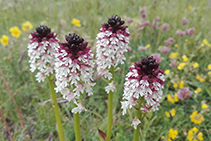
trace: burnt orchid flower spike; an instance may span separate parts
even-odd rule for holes
[[[100,29],[96,39],[97,39],[97,44],[96,49],[97,53],[96,56],[97,60],[96,62],[98,67],[97,68],[99,75],[103,76],[108,79],[110,80],[112,77],[111,72],[110,74],[109,70],[111,67],[115,67],[119,64],[123,64],[125,59],[124,53],[128,51],[129,38],[130,34],[128,29],[127,26],[123,26],[124,23],[119,16],[116,15],[109,18],[108,19],[108,23],[105,23],[103,24],[101,29]]]
[[[75,103],[76,107],[72,109],[73,114],[74,113],[79,113],[86,110],[84,106],[78,102],[80,95],[80,94],[87,93],[88,95],[89,96],[93,94],[92,89],[91,87],[95,84],[91,82],[92,80],[93,70],[94,66],[93,57],[94,56],[90,48],[92,47],[87,47],[88,43],[83,41],[85,40],[78,35],[74,33],[68,35],[67,36],[66,34],[65,38],[67,42],[63,43],[60,43],[60,47],[58,52],[56,55],[56,65],[55,69],[56,73],[55,78],[56,76],[56,89],[55,87],[56,92],[60,92],[63,96],[63,98],[69,100],[67,101],[72,101]],[[74,88],[73,90],[69,90],[69,87]]]
[[[141,111],[148,112],[152,110],[154,111],[158,110],[158,106],[160,106],[160,101],[162,97],[162,89],[164,88],[164,84],[165,78],[164,80],[163,70],[158,69],[159,65],[155,60],[153,57],[149,57],[147,56],[146,58],[142,58],[141,62],[137,62],[129,68],[129,72],[126,76],[126,81],[124,85],[124,89],[123,100],[121,103],[123,111],[123,115],[126,114],[126,110],[130,109],[133,107],[137,107],[141,114]],[[136,102],[142,100],[140,99],[145,99],[145,100],[140,106],[140,102]],[[137,124],[136,126],[133,126],[136,128]]]
[[[44,81],[44,80],[50,73],[53,74],[54,63],[55,59],[55,53],[58,51],[59,45],[56,33],[50,31],[52,30],[46,26],[42,25],[42,26],[36,28],[36,30],[32,32],[29,36],[30,41],[28,45],[28,55],[30,58],[29,62],[30,64],[30,71],[33,72],[36,70],[38,70],[38,72],[36,76],[36,80],[39,82]]]

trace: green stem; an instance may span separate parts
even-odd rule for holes
[[[79,113],[75,113],[77,114],[73,114],[74,118],[74,125],[75,135],[76,141],[81,141],[80,128],[80,118]],[[76,107],[78,106],[74,104],[74,107]]]
[[[138,141],[139,139],[139,133],[140,123],[134,131],[134,134],[133,141]]]
[[[51,76],[52,75],[48,76],[48,80],[51,96],[51,98],[53,102],[53,106],[56,118],[57,126],[57,130],[59,138],[60,141],[65,141],[65,138],[63,130],[60,116],[59,109],[56,97],[56,93],[55,93],[53,81],[50,80]]]
[[[107,128],[106,141],[110,141],[112,128],[112,116],[113,102],[113,93],[111,90],[108,95],[108,119]],[[111,83],[114,79],[114,68],[113,65],[110,69],[110,71],[112,74],[112,79],[108,82]]]
[[[142,124],[139,124],[135,130],[134,128],[134,134],[133,141],[139,141],[139,133],[140,125]],[[141,121],[142,121],[142,117],[141,119],[142,114],[140,110],[137,110],[136,113],[136,118],[140,120]],[[142,99],[138,104],[138,108],[136,109],[140,109],[142,101]]]

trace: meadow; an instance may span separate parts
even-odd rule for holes
[[[96,56],[96,37],[103,23],[107,22],[109,17],[113,15],[118,15],[125,21],[124,25],[128,26],[130,34],[130,42],[128,50],[125,54],[126,60],[123,65],[117,65],[118,70],[115,74],[115,83],[116,87],[115,94],[113,98],[113,122],[111,141],[128,141],[133,139],[133,132],[134,128],[131,124],[134,118],[133,111],[129,111],[123,116],[120,101],[122,101],[125,78],[130,66],[136,61],[140,62],[142,57],[153,55],[160,64],[159,69],[164,70],[165,80],[162,99],[158,111],[148,113],[143,119],[140,130],[140,141],[191,141],[202,140],[207,141],[211,140],[211,123],[210,119],[211,109],[211,32],[210,28],[211,20],[210,16],[211,10],[211,1],[207,0],[150,0],[144,0],[140,1],[132,0],[128,1],[116,0],[51,0],[10,0],[6,1],[0,0],[0,36],[1,40],[0,49],[0,83],[1,81],[0,90],[0,141],[8,141],[13,139],[19,141],[27,140],[34,141],[55,141],[59,140],[57,135],[55,114],[50,101],[50,94],[47,81],[39,83],[36,80],[35,73],[30,72],[29,59],[27,51],[27,47],[29,42],[28,35],[40,25],[45,25],[51,28],[61,42],[65,42],[65,35],[72,33],[78,34],[86,40]],[[103,88],[108,85],[106,81],[95,74],[94,81],[96,84],[93,88],[93,95],[84,99],[86,111],[80,113],[81,119],[81,138],[85,141],[95,141],[102,140],[98,132],[98,128],[105,133],[107,126],[107,113],[108,109],[107,104],[108,95]],[[63,99],[61,94],[57,93],[61,118],[66,140],[71,141],[75,140],[73,115],[71,111],[73,104]],[[19,36],[12,35],[11,28],[17,26],[21,32]],[[24,29],[23,25],[27,20],[34,27]],[[73,19],[79,20],[80,24],[73,22]],[[7,35],[8,41],[3,39],[3,35]],[[13,105],[15,100],[17,106]],[[15,108],[18,107],[20,111]],[[20,114],[22,118],[20,121]]]

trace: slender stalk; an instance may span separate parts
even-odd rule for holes
[[[80,128],[80,117],[79,113],[75,113],[77,114],[73,114],[74,118],[74,123],[75,137],[76,139],[74,140],[79,141],[81,141]],[[74,107],[78,107],[75,105],[74,103]]]
[[[112,128],[112,116],[113,102],[113,93],[111,90],[108,95],[108,119],[107,128],[106,141],[110,141]],[[114,79],[114,68],[113,65],[110,69],[110,71],[112,74],[112,79],[108,82],[111,83]]]
[[[134,128],[134,134],[133,141],[139,141],[139,133],[140,125],[142,124],[139,124],[135,130]],[[140,110],[137,110],[136,113],[136,118],[140,120],[141,122],[143,118],[141,118],[142,114]],[[138,105],[138,109],[140,109],[142,101],[143,100],[141,100]]]
[[[56,94],[54,89],[54,85],[50,78],[51,78],[51,74],[49,77],[48,75],[48,81],[51,95],[52,103],[53,101],[53,106],[56,118],[57,126],[57,130],[59,138],[60,141],[65,141],[65,138],[62,125],[60,116],[59,109],[56,97]]]
[[[134,134],[133,141],[138,141],[139,139],[139,133],[140,123],[134,131]]]
[[[1,110],[0,108],[0,114],[4,123],[6,128],[11,140],[14,141],[13,137],[12,136],[9,128],[7,124],[6,119],[5,119]]]

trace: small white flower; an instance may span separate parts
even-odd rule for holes
[[[70,92],[72,93],[68,93],[66,96],[66,97],[63,98],[67,99],[70,103],[70,101],[75,100],[75,96],[74,93]]]
[[[41,81],[44,82],[44,80],[46,77],[44,73],[40,72],[38,72],[35,76],[37,81],[40,83]]]
[[[113,81],[110,83],[109,84],[109,85],[105,87],[105,91],[107,92],[107,95],[110,91],[114,92],[115,88],[115,85]]]
[[[129,103],[126,101],[121,101],[121,109],[123,109],[122,115],[125,115],[126,113],[126,111],[128,108]]]
[[[139,119],[135,118],[132,123],[131,125],[134,126],[134,129],[137,129],[137,127],[141,122]]]
[[[87,111],[82,104],[74,102],[74,103],[78,106],[72,109],[72,113],[76,113],[74,114],[79,113],[79,114],[83,111]]]
[[[67,88],[63,88],[65,89],[61,90],[61,94],[64,96],[67,96],[70,92],[71,91]]]

